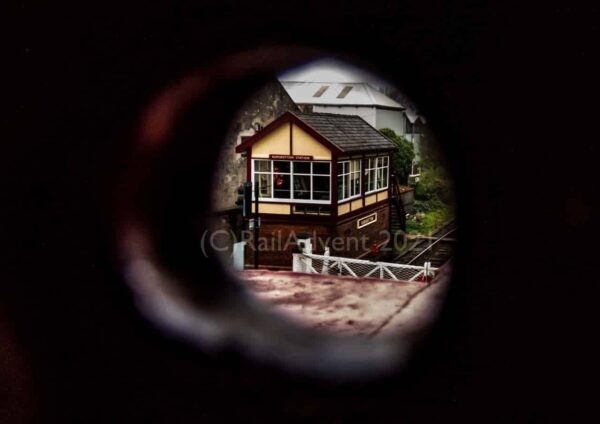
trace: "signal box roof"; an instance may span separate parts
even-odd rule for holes
[[[240,153],[248,149],[256,142],[280,126],[291,121],[298,125],[335,153],[339,154],[350,153],[363,153],[396,150],[396,144],[358,116],[321,113],[304,113],[288,111],[266,127],[235,148],[236,152]]]

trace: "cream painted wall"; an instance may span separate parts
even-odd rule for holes
[[[372,194],[374,195],[370,195],[366,197],[365,198],[365,206],[376,203],[377,199],[377,194]]]
[[[351,202],[351,207],[352,211],[359,209],[363,207],[362,199],[358,199]]]
[[[297,155],[307,155],[312,156],[316,160],[331,160],[331,151],[299,127],[293,124],[292,135],[293,133],[293,152],[290,154]]]
[[[381,201],[387,199],[388,197],[388,192],[387,190],[379,193],[377,193],[377,201]]]
[[[349,212],[350,212],[350,203],[344,203],[346,204],[339,205],[338,208],[338,216],[341,215],[345,214]]]
[[[252,147],[252,157],[257,158],[268,158],[270,154],[276,154],[289,155],[290,154],[289,124],[284,124],[257,142]]]
[[[288,215],[291,213],[290,204],[273,204],[265,202],[260,202],[259,207],[259,213],[272,214],[279,214]],[[255,210],[255,206],[253,202],[252,208],[252,212],[256,211]]]

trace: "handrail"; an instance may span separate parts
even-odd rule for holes
[[[402,231],[406,231],[406,214],[402,200],[400,187],[400,183],[397,177],[397,173],[393,166],[391,167],[392,171],[390,177],[392,189],[392,198],[397,208],[400,221],[400,226]]]

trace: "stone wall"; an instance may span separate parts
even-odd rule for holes
[[[246,180],[246,161],[241,154],[235,153],[235,147],[240,144],[243,136],[250,136],[255,134],[257,126],[261,128],[266,126],[287,111],[298,111],[298,108],[278,81],[273,81],[261,90],[246,103],[234,121],[223,145],[223,149],[213,194],[213,204],[217,212],[235,207],[237,196],[236,188]]]

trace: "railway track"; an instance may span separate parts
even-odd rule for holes
[[[454,252],[456,228],[456,221],[452,220],[433,233],[430,237],[418,240],[406,251],[396,256],[392,261],[397,263],[423,266],[425,262],[431,262],[432,267],[440,267],[451,259]]]

